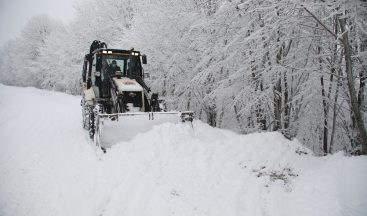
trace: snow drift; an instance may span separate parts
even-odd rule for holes
[[[198,120],[194,122],[193,127],[189,124],[172,124],[168,123],[156,126],[151,130],[139,134],[128,141],[116,144],[105,154],[96,149],[81,126],[80,98],[59,93],[50,92],[29,88],[19,88],[0,85],[0,148],[0,215],[193,215],[277,215],[281,216],[288,215],[364,215],[367,211],[367,157],[346,157],[341,153],[325,157],[315,157],[296,141],[288,141],[277,133],[260,133],[248,135],[239,135],[229,131],[212,128]]]

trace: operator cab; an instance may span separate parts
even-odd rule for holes
[[[143,70],[142,65],[147,63],[145,55],[141,55],[139,51],[129,50],[120,50],[114,49],[100,48],[95,50],[91,53],[86,55],[84,63],[83,72],[83,82],[87,82],[87,88],[93,87],[99,98],[111,98],[110,89],[110,78],[115,77],[119,78],[124,77],[137,80],[140,83],[139,81],[144,79],[144,74]]]

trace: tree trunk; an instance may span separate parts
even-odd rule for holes
[[[328,28],[311,12],[307,8],[303,6],[303,7],[320,25],[337,39],[338,39],[342,42],[344,50],[344,56],[346,64],[346,69],[348,88],[350,97],[350,101],[351,111],[353,115],[352,117],[355,121],[357,125],[358,130],[361,144],[362,144],[362,154],[367,155],[367,132],[364,125],[361,112],[360,113],[360,108],[358,105],[358,101],[356,93],[354,86],[352,68],[352,57],[351,59],[352,51],[349,43],[348,34],[345,29],[346,23],[346,19],[344,18],[338,20],[340,27],[341,32],[343,32],[343,36],[341,40],[333,31]],[[360,61],[358,57],[356,58]]]
[[[240,133],[244,133],[244,131],[241,123],[240,116],[238,112],[238,110],[236,104],[234,104],[233,107],[235,113],[235,117],[240,130]],[[234,100],[234,97],[233,98]]]
[[[255,64],[254,65],[255,61],[251,61],[252,77],[252,81],[254,84],[255,91],[255,95],[257,95],[262,94],[263,90],[263,85],[262,78],[260,75],[256,75],[255,73],[257,69],[256,65]],[[261,125],[260,126],[262,130],[266,130],[266,119],[264,115],[264,111],[262,103],[258,101],[256,101],[255,104],[255,112],[257,125]],[[251,51],[250,54],[251,56]]]
[[[283,92],[284,98],[284,105],[283,103],[284,111],[284,126],[283,128],[287,130],[289,128],[290,114],[289,103],[288,86],[287,77],[285,72],[283,77],[284,89],[284,94]]]
[[[333,107],[332,126],[330,138],[330,140],[328,152],[331,153],[333,152],[334,140],[336,125],[337,109],[337,105],[339,89],[341,72],[341,69],[339,68],[336,82],[336,87],[334,101]],[[337,73],[336,70],[336,65],[340,66],[340,65],[342,61],[342,54],[341,57],[338,63],[337,61],[338,51],[338,47],[337,43],[335,43],[333,49],[333,54],[331,62],[331,69],[330,82],[328,96],[329,100],[331,100],[332,87],[333,81],[333,75]],[[338,34],[338,20],[339,16],[335,15],[333,18],[333,30],[336,35]]]
[[[363,73],[363,70],[359,73],[360,77],[360,85],[358,93],[358,104],[360,109],[363,109],[364,101],[364,95],[365,83],[367,79],[367,75]]]
[[[238,115],[237,107],[235,104],[233,108],[234,108],[234,109],[236,120],[239,127],[241,133],[243,133],[243,130],[239,114]]]
[[[328,152],[328,111],[325,92],[324,87],[324,79],[322,75],[320,79],[321,82],[322,100],[324,115],[323,135],[323,148],[324,154],[325,156]]]
[[[356,92],[354,85],[352,66],[352,62],[351,55],[352,55],[348,37],[348,33],[345,28],[346,24],[346,19],[339,19],[340,29],[341,27],[341,32],[345,32],[343,34],[342,41],[344,49],[344,56],[346,65],[346,69],[348,88],[350,97],[350,101],[351,109],[353,113],[355,119],[359,134],[359,136],[362,146],[362,154],[367,155],[367,134],[362,117],[358,103]]]
[[[279,78],[277,77],[276,83],[273,89],[274,95],[274,118],[275,116],[274,122],[274,126],[273,130],[276,131],[280,130],[282,127],[282,123],[281,119],[282,115],[281,113],[282,105],[282,74],[280,71],[279,76]],[[282,56],[283,56],[283,52],[285,45],[283,42],[276,56],[276,60],[277,64],[281,64]],[[279,38],[277,40],[279,43]]]
[[[367,71],[362,68],[359,74],[360,76],[360,86],[358,94],[358,103],[361,109],[365,111],[366,107],[362,107],[366,104],[364,104],[365,98],[364,96],[365,92],[365,88],[367,80]],[[361,52],[363,52],[367,50],[367,38],[364,38],[361,45]]]
[[[337,83],[334,101],[333,110],[332,127],[331,135],[330,140],[330,145],[329,152],[331,153],[333,152],[334,140],[336,126],[337,110],[337,105],[338,97],[340,82],[341,73],[341,69],[339,69],[338,77],[337,79]]]
[[[282,92],[281,85],[281,81],[282,80],[278,79],[275,86],[273,91],[274,93],[274,124],[273,131],[277,131],[281,129],[281,109],[282,103],[281,90]]]

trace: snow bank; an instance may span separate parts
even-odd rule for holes
[[[313,156],[296,141],[288,141],[277,133],[260,133],[243,136],[229,131],[212,128],[197,120],[193,125],[168,123],[155,126],[149,131],[139,134],[127,142],[122,142],[115,145],[104,155],[88,140],[88,135],[81,127],[80,98],[31,88],[17,88],[0,85],[0,133],[1,137],[0,166],[0,215],[196,215],[291,215],[364,215],[367,211],[367,157],[345,157],[341,153],[321,158]]]

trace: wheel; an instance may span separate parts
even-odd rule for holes
[[[89,122],[88,120],[88,125],[89,135],[92,140],[94,138],[95,130],[95,115],[92,108],[90,106],[88,114],[89,119],[88,117]]]
[[[89,130],[89,125],[90,113],[91,107],[85,103],[85,99],[83,98],[81,102],[82,108],[82,124],[84,129]]]
[[[82,111],[82,124],[84,129],[86,129],[86,117],[85,114],[86,116],[85,108],[85,104],[84,99],[83,97],[81,101]]]
[[[82,122],[83,128],[89,131],[89,135],[92,140],[94,138],[95,130],[95,117],[93,109],[94,106],[93,106],[86,104],[84,97],[83,98],[81,102],[82,108]]]

